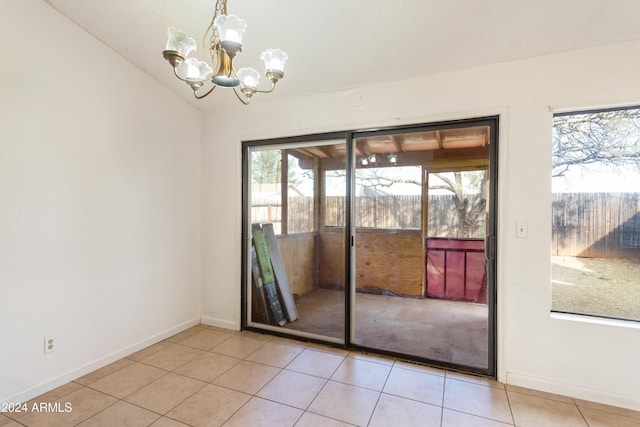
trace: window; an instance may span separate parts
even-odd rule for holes
[[[254,149],[251,153],[251,218],[258,223],[272,223],[276,234],[289,234],[314,231],[314,169],[308,165],[302,167],[298,158],[290,154],[289,150],[273,149]],[[286,186],[282,179],[283,174],[287,177]]]
[[[552,184],[552,311],[640,321],[640,107],[586,112],[555,114],[553,123]]]
[[[355,190],[355,209],[358,214],[355,219],[355,226],[361,228],[384,229],[421,229],[421,202],[422,198],[421,167],[414,166],[363,167],[359,164],[355,174],[356,181]],[[344,189],[346,184],[346,170],[326,170],[325,177],[326,211],[325,216],[325,226],[336,226],[344,223],[345,202],[346,196],[335,189]]]
[[[432,237],[453,238],[484,238],[486,234],[488,170],[469,171],[430,173],[428,178],[429,190],[428,235]]]

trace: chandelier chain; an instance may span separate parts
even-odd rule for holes
[[[210,54],[213,62],[217,61],[217,53],[215,48],[220,41],[218,32],[214,25],[216,20],[219,15],[227,15],[227,0],[216,0],[213,16],[209,25],[203,37],[202,43],[204,48],[210,51]],[[209,34],[209,43],[207,46],[206,39]]]

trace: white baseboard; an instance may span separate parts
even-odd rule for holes
[[[239,331],[240,329],[236,323],[232,321],[229,321],[224,319],[220,319],[209,316],[201,316],[200,322],[203,324],[231,330],[235,331]]]
[[[122,349],[81,366],[55,378],[46,381],[10,396],[1,399],[0,403],[12,403],[25,402],[47,392],[105,366],[131,354],[143,349],[198,324],[200,322],[197,319],[188,321],[143,340],[135,344]]]
[[[640,396],[635,396],[624,394],[609,390],[601,389],[563,382],[548,378],[537,377],[511,372],[507,372],[507,383],[513,385],[542,391],[609,405],[633,410],[640,411]]]

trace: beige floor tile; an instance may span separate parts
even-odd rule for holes
[[[292,361],[292,360],[305,349],[302,347],[295,346],[269,341],[245,359],[247,360],[272,366],[282,368]]]
[[[624,416],[634,418],[640,420],[640,412],[624,408],[617,407],[590,401],[586,401],[579,399],[574,399],[575,402],[580,408],[585,407]]]
[[[446,408],[455,410],[507,423],[513,423],[512,417],[505,389],[496,388],[458,380],[446,379],[445,383],[444,406]]]
[[[327,380],[313,376],[296,372],[286,370],[282,370],[265,386],[256,395],[267,399],[302,409],[306,409],[323,387]]]
[[[343,362],[336,371],[331,378],[332,380],[375,390],[380,392],[384,386],[392,367],[391,365],[382,364],[354,358],[348,357]]]
[[[513,424],[505,423],[464,413],[446,409],[443,409],[442,422],[442,427],[502,427],[513,426]]]
[[[43,401],[43,398],[51,400],[44,400],[47,401],[54,401],[58,400],[71,393],[79,390],[84,388],[84,386],[80,384],[73,382],[69,382],[50,391],[39,397],[37,401]]]
[[[253,353],[265,344],[266,341],[244,336],[237,335],[212,348],[211,351],[233,357],[243,359]]]
[[[249,395],[211,384],[206,386],[177,407],[168,413],[167,417],[184,423],[192,426],[209,427],[220,426],[252,397]]]
[[[166,417],[162,417],[152,424],[151,423],[151,427],[191,427],[186,424],[180,422]]]
[[[247,361],[242,361],[228,370],[213,381],[213,384],[250,394],[255,394],[271,380],[280,371],[278,368]]]
[[[171,345],[170,341],[162,341],[145,348],[126,357],[135,361],[139,361],[150,355],[155,353]]]
[[[256,332],[252,331],[244,330],[237,333],[237,335],[241,337],[251,338],[262,341],[266,342],[271,341],[275,338],[274,337],[270,335]]]
[[[446,378],[451,379],[473,383],[492,387],[501,389],[505,389],[505,385],[499,382],[492,379],[466,374],[450,371],[446,371]]]
[[[246,404],[225,423],[225,427],[245,427],[249,426],[254,427],[271,427],[276,426],[281,427],[294,426],[302,414],[302,410],[283,405],[278,403],[256,397],[254,397]]]
[[[603,411],[589,407],[581,407],[580,410],[590,427],[636,427],[640,426],[639,418],[628,417],[623,415],[605,411]]]
[[[6,412],[7,417],[14,420],[19,420],[31,412],[34,407],[34,403],[38,408],[41,403],[52,403],[58,401],[65,396],[71,393],[84,388],[83,385],[73,382],[69,382],[26,402],[26,406],[21,405],[19,411]]]
[[[241,359],[239,359],[219,354],[206,352],[182,366],[173,371],[179,374],[188,376],[206,382],[210,382],[241,361]]]
[[[126,400],[129,402],[160,414],[165,414],[206,385],[204,382],[180,375],[169,373],[127,397]]]
[[[317,343],[308,343],[307,347],[315,350],[340,356],[347,357],[351,351],[345,349],[333,346]]]
[[[176,343],[193,334],[203,329],[208,329],[199,325],[198,325],[187,329],[166,339],[166,341],[174,343]]]
[[[210,325],[200,324],[199,326],[203,328],[208,329],[214,330],[222,332],[231,333],[235,335],[236,335],[242,332],[229,329]]]
[[[345,358],[344,356],[314,350],[307,348],[296,357],[285,369],[317,376],[324,378],[330,378],[340,365]]]
[[[201,350],[177,344],[171,344],[165,348],[141,360],[140,362],[149,365],[169,371],[173,370],[187,363],[203,353],[203,351]]]
[[[83,388],[69,394],[61,398],[59,402],[62,408],[66,408],[65,404],[69,402],[71,406],[69,412],[52,413],[42,412],[32,412],[20,419],[20,423],[26,426],[33,427],[55,427],[59,426],[64,427],[75,425],[87,419],[102,410],[116,403],[117,399],[89,388],[83,387]]]
[[[445,370],[439,368],[423,365],[417,363],[402,361],[396,361],[394,364],[395,367],[412,370],[416,371],[444,377],[445,375]]]
[[[343,422],[308,412],[305,412],[299,420],[295,425],[295,427],[345,427],[354,426],[351,424],[343,423]]]
[[[441,407],[386,394],[383,393],[380,397],[377,404],[368,427],[407,426],[440,426],[442,409]]]
[[[275,336],[269,341],[274,342],[276,342],[281,344],[285,344],[294,346],[298,346],[306,348],[308,347],[309,343],[291,338]]]
[[[108,375],[129,365],[133,363],[133,361],[126,358],[123,358],[88,374],[77,379],[73,381],[80,384],[86,385],[90,384]]]
[[[310,405],[308,411],[324,416],[359,426],[366,426],[373,412],[380,393],[372,390],[345,384],[329,381]]]
[[[142,388],[152,382],[158,379],[167,373],[164,370],[137,362],[132,363],[132,364],[94,382],[89,386],[94,389],[118,398],[123,398]]]
[[[47,426],[151,425],[158,427],[219,426],[239,425],[318,426],[324,427],[354,425],[384,426],[389,425],[432,425],[446,427],[503,427],[515,424],[519,427],[540,426],[640,427],[640,412],[504,384],[488,379],[362,353],[249,332],[236,333],[212,327],[197,326],[115,362],[44,394],[28,402],[29,409],[36,403],[50,404],[49,408],[64,410],[66,402],[71,405],[71,412],[0,413],[0,427]]]
[[[216,346],[233,337],[236,334],[210,329],[206,329],[200,328],[200,330],[177,342],[180,343],[179,344],[204,350],[208,350]]]
[[[348,353],[348,357],[351,358],[373,362],[392,366],[394,363],[394,359],[384,356],[372,354],[365,353],[358,351],[351,351]]]
[[[394,366],[391,371],[383,389],[384,393],[390,394],[419,401],[425,403],[441,406],[443,401],[444,385],[445,381],[444,377],[416,371],[400,368]]]
[[[121,401],[97,414],[80,424],[79,427],[111,427],[115,426],[122,427],[144,427],[149,425],[159,418],[159,415],[139,407],[135,406],[123,401]]]
[[[540,391],[512,385],[508,384],[505,384],[505,387],[508,393],[515,392],[528,395],[560,402],[569,403],[573,404],[575,402],[571,397]]]
[[[587,424],[574,403],[565,403],[524,394],[509,391],[508,396],[514,421],[517,426],[526,427],[536,427],[540,426],[557,427],[587,427]]]
[[[0,426],[5,427],[19,427],[22,425],[15,421],[1,414],[0,415]]]

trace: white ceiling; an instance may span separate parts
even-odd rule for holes
[[[238,15],[247,21],[243,52],[236,58],[237,68],[249,65],[261,71],[260,52],[268,48],[280,48],[289,54],[284,78],[272,94],[254,96],[253,103],[288,97],[353,88],[367,84],[403,79],[440,72],[594,46],[640,39],[640,0],[328,0],[322,1],[288,0],[229,0],[228,13]],[[205,100],[195,101],[190,88],[175,78],[170,67],[162,56],[166,39],[166,27],[173,26],[182,29],[199,43],[197,56],[206,59],[200,43],[212,16],[215,0],[44,0],[141,69],[201,110],[210,110],[237,102],[233,93],[219,89]]]

